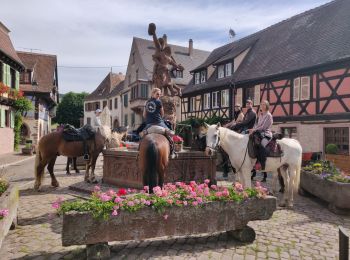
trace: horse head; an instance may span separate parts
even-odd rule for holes
[[[110,138],[107,141],[107,148],[114,148],[119,147],[120,143],[125,139],[127,135],[128,127],[120,127],[116,130],[118,131],[112,131],[111,134]]]
[[[205,154],[208,156],[210,156],[214,153],[213,152],[217,150],[219,145],[220,145],[220,136],[219,129],[221,126],[221,124],[219,123],[215,125],[211,125],[205,124],[205,125],[207,129],[206,142],[207,146],[206,144]]]

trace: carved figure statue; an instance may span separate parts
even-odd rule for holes
[[[152,35],[156,50],[154,55],[152,55],[152,58],[155,63],[153,69],[153,76],[152,80],[155,87],[160,88],[165,96],[169,96],[169,90],[172,97],[176,95],[181,96],[181,88],[179,87],[171,80],[170,73],[168,66],[171,65],[174,69],[185,70],[181,64],[177,64],[172,56],[172,52],[170,46],[167,46],[165,39],[161,38],[157,38],[156,31],[156,27],[154,23],[150,23],[148,30],[149,35]]]

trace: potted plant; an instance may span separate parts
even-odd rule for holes
[[[174,135],[172,138],[174,143],[175,149],[174,147],[175,151],[176,152],[181,152],[183,148],[183,138],[177,135]]]
[[[25,145],[26,146],[22,148],[22,153],[25,154],[29,155],[33,155],[33,149],[32,140],[27,139]]]
[[[339,214],[344,214],[350,213],[350,176],[343,171],[339,170],[332,162],[328,161],[318,161],[314,162],[311,162],[306,166],[302,168],[301,179],[300,181],[301,193],[303,195],[310,193],[315,196],[316,196],[329,203],[329,209],[333,212]]]

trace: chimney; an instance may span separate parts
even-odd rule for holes
[[[164,44],[164,46],[167,46],[168,42],[167,44],[167,36],[165,33],[163,36]]]
[[[191,39],[189,39],[189,56],[192,56],[193,52],[193,40]]]

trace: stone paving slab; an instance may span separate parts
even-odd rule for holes
[[[244,244],[229,238],[224,232],[213,235],[205,235],[190,237],[178,237],[154,239],[137,242],[110,243],[111,247],[111,259],[338,259],[338,224],[349,230],[350,226],[350,216],[338,216],[328,211],[325,205],[311,198],[297,196],[294,209],[278,209],[270,220],[249,222],[249,226],[255,229],[257,237],[253,243]],[[84,173],[68,175],[61,171],[56,174],[61,187],[55,189],[49,186],[50,180],[47,174],[44,182],[43,191],[38,193],[29,188],[21,191],[19,211],[19,226],[14,230],[10,231],[3,243],[0,253],[1,259],[85,259],[85,246],[61,247],[61,235],[62,219],[56,215],[51,205],[59,195],[65,199],[73,199],[82,194],[68,190],[68,186],[83,181]],[[229,184],[228,182],[220,181],[219,184]]]
[[[14,153],[1,154],[0,157],[0,169],[3,168],[5,168],[11,165],[22,162],[29,159],[34,158],[35,155],[25,155],[21,153],[17,152],[12,152]]]

